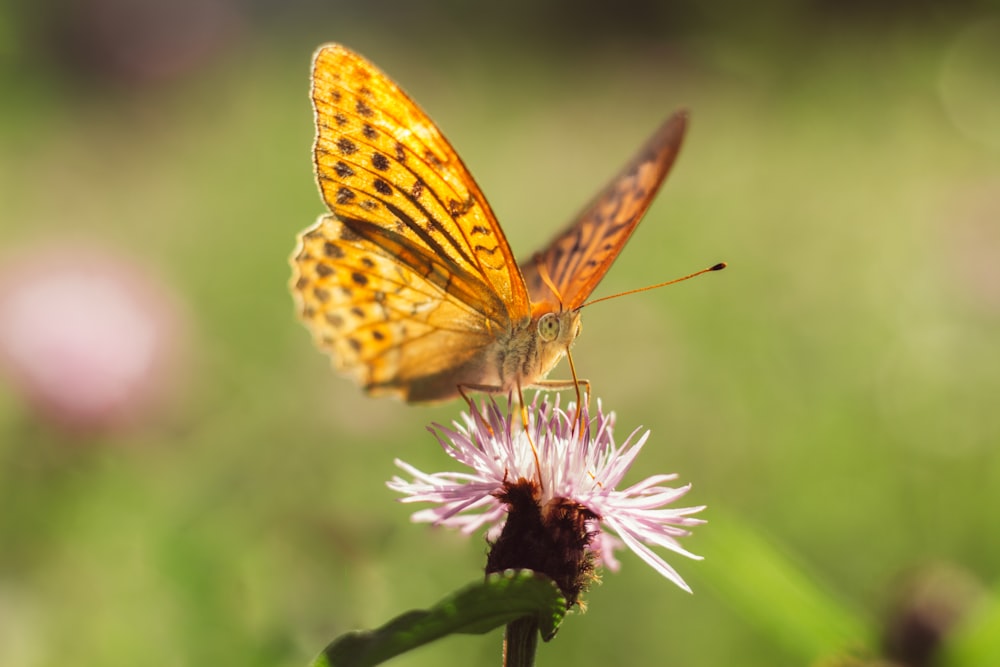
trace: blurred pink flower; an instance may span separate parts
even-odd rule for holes
[[[177,354],[180,319],[174,301],[142,271],[101,250],[65,248],[23,251],[0,267],[0,368],[18,394],[40,415],[74,431],[101,429],[140,421],[171,382]]]
[[[688,516],[702,510],[703,506],[668,508],[688,491],[691,485],[673,488],[662,485],[677,478],[674,474],[657,474],[627,488],[618,488],[650,434],[633,431],[620,446],[613,438],[614,413],[604,414],[599,403],[595,418],[584,413],[584,430],[579,429],[573,404],[566,412],[556,403],[536,400],[528,409],[528,431],[538,453],[537,463],[521,420],[502,411],[495,401],[484,402],[481,408],[464,414],[453,430],[436,424],[431,429],[448,455],[472,471],[425,473],[397,459],[396,464],[412,478],[412,482],[396,476],[387,485],[403,495],[402,502],[428,502],[437,505],[414,513],[412,520],[453,527],[467,534],[487,526],[493,547],[489,562],[503,562],[503,567],[531,567],[553,577],[572,601],[573,595],[566,587],[579,589],[579,575],[587,575],[591,561],[618,570],[613,551],[625,545],[671,582],[690,592],[682,577],[651,547],[662,548],[690,558],[700,558],[681,547],[677,539],[689,534],[687,528],[705,522]],[[552,551],[562,549],[568,554],[550,571],[532,566],[532,562],[553,563]],[[513,535],[509,529],[513,520],[530,535]],[[561,566],[574,563],[577,572],[560,573]],[[516,542],[532,544],[527,550],[545,553],[526,553]]]

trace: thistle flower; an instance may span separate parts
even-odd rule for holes
[[[604,413],[599,401],[596,416],[578,419],[573,403],[566,412],[559,407],[558,396],[554,402],[537,398],[527,409],[527,426],[521,429],[520,420],[490,399],[471,407],[451,429],[434,423],[430,429],[450,457],[470,468],[471,472],[425,473],[398,459],[395,464],[413,478],[410,482],[396,475],[387,485],[404,496],[402,502],[430,502],[436,506],[415,512],[411,520],[456,528],[467,534],[487,527],[491,549],[487,564],[487,573],[510,568],[528,568],[549,575],[560,587],[572,605],[594,577],[594,567],[601,564],[616,572],[619,566],[613,552],[625,545],[661,574],[689,593],[690,589],[681,577],[652,547],[659,547],[690,558],[701,559],[680,546],[677,539],[690,534],[686,528],[705,522],[688,516],[703,510],[703,506],[667,508],[689,490],[690,485],[673,488],[662,485],[677,478],[674,474],[657,474],[627,488],[618,488],[650,434],[636,429],[619,446],[613,438],[614,413]]]
[[[73,432],[105,431],[143,422],[166,399],[181,364],[183,319],[175,298],[142,269],[106,250],[81,244],[40,248],[27,248],[0,261],[0,381],[6,380],[30,408],[47,421]]]

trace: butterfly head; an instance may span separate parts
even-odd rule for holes
[[[582,330],[580,314],[578,310],[560,310],[546,312],[537,318],[535,328],[540,367],[542,376],[549,372],[569,349]]]
[[[580,334],[582,325],[578,311],[561,311],[557,312],[547,312],[539,317],[536,328],[540,340],[544,343],[563,343],[565,347],[573,342]]]

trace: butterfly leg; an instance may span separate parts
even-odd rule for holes
[[[527,438],[535,461],[539,486],[543,487],[539,454],[530,433],[528,415],[521,385],[518,382],[516,394],[516,400],[518,404],[522,423],[522,427]],[[459,384],[457,388],[460,394],[466,402],[470,405],[470,409],[474,408],[474,404],[466,393],[466,390],[494,394],[502,393],[502,388],[494,385],[468,384]],[[508,393],[508,400],[513,400],[511,396]]]
[[[495,385],[463,383],[457,385],[457,389],[462,397],[468,399],[466,391],[487,393],[493,395],[504,393],[502,387]]]
[[[540,380],[531,384],[528,388],[555,391],[561,391],[573,389],[576,393],[578,401],[583,400],[588,406],[591,389],[591,384],[588,379],[579,379],[553,380]]]
[[[580,379],[577,374],[571,352],[568,345],[565,352],[570,369],[572,378],[571,383],[575,391],[578,421],[578,428],[581,433],[584,425],[583,423],[584,405],[581,393],[580,386],[584,384],[587,412],[589,412],[590,385],[589,381]],[[547,383],[550,388],[557,389],[561,389],[566,388],[567,381],[546,381],[542,380],[534,386],[540,386]]]
[[[541,380],[532,384],[531,387],[546,390],[551,390],[558,391],[572,389],[576,392],[576,400],[578,423],[578,427],[582,432],[584,411],[580,407],[585,405],[589,414],[589,401],[591,394],[591,385],[590,381],[585,379],[576,378],[571,380]],[[581,387],[583,387],[582,396],[581,395]]]
[[[533,441],[529,427],[527,411],[520,382],[517,386],[517,394],[519,403],[523,428],[532,451],[536,466],[536,472],[540,489],[544,491],[544,484],[541,472],[541,468],[537,449]]]
[[[466,393],[466,389],[473,391],[480,391],[486,393],[499,393],[496,388],[483,385],[473,385],[457,384],[457,390],[470,409],[470,414],[477,409],[472,397]],[[495,435],[489,422],[484,422],[489,430],[491,435]],[[492,389],[495,391],[490,391]]]

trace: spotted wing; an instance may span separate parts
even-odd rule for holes
[[[320,347],[330,353],[339,369],[352,375],[368,392],[397,394],[409,400],[430,400],[454,396],[457,384],[488,384],[496,381],[485,352],[500,332],[530,315],[527,292],[504,236],[486,200],[456,153],[429,118],[398,87],[368,61],[339,45],[322,46],[314,57],[312,94],[317,131],[314,154],[317,179],[324,199],[334,215],[325,216],[300,236],[298,249],[292,259],[294,292],[300,315]]]
[[[677,156],[687,125],[687,111],[680,111],[673,114],[656,132],[618,174],[575,220],[544,249],[520,266],[535,310],[556,307],[572,310],[583,304],[609,269],[650,205]]]
[[[317,129],[314,156],[318,184],[331,211],[348,227],[370,225],[395,232],[402,241],[438,256],[447,267],[478,282],[473,306],[499,325],[529,315],[527,293],[508,244],[486,200],[456,152],[425,113],[381,71],[359,55],[337,44],[320,47],[314,58],[312,94]]]
[[[330,353],[338,370],[351,376],[372,395],[398,395],[410,401],[431,400],[453,396],[457,383],[490,380],[481,369],[483,355],[495,337],[483,326],[483,315],[448,291],[448,285],[464,281],[443,271],[439,259],[395,232],[369,225],[360,227],[349,225],[328,214],[301,235],[294,259],[295,273],[293,289],[301,315],[311,331],[318,346]],[[463,377],[463,373],[473,373],[473,379]]]

